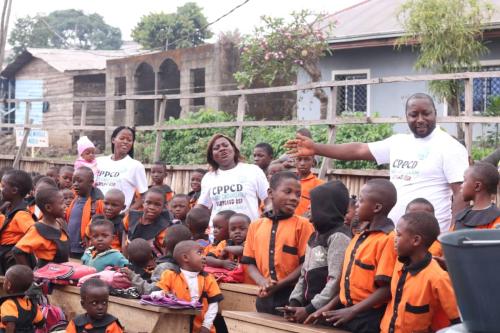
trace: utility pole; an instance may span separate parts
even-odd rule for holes
[[[4,2],[2,10],[2,14],[0,24],[0,71],[3,67],[3,65],[5,54],[5,49],[7,38],[8,31],[8,27],[10,16],[12,1],[13,0],[4,0]]]

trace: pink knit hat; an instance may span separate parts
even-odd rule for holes
[[[77,142],[78,156],[82,156],[81,155],[86,149],[91,148],[95,148],[95,145],[91,142],[87,136],[81,136]]]

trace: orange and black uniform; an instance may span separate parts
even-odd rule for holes
[[[201,193],[201,191],[196,192],[194,191],[190,191],[188,194],[188,195],[190,199],[190,206],[191,208],[195,206],[197,203],[197,201]]]
[[[295,211],[295,214],[301,216],[305,213],[310,210],[310,191],[314,188],[326,182],[318,178],[311,172],[306,178],[300,179],[301,189],[301,197],[298,205]]]
[[[154,187],[159,189],[164,192],[165,198],[165,202],[168,203],[170,202],[174,195],[174,193],[170,186],[166,184],[164,184],[160,186],[158,185],[150,185],[149,188]]]
[[[241,259],[241,257],[240,256],[236,256],[232,254],[228,254],[228,256],[224,258],[221,257],[223,251],[226,246],[235,246],[234,242],[230,239],[226,240],[223,240],[218,243],[217,246],[213,247],[209,252],[208,250],[207,256],[212,256],[220,259],[224,259],[234,261],[240,263]],[[243,265],[243,268],[245,276],[243,283],[250,284],[255,284],[255,283],[251,277],[249,276],[246,265]],[[244,247],[245,243],[239,245]]]
[[[428,253],[422,262],[412,263],[400,258],[395,266],[391,283],[391,292],[392,298],[387,307],[380,326],[381,332],[386,333],[434,332],[452,324],[456,324],[460,322],[459,314],[453,289],[448,273],[442,269],[436,261],[432,259],[432,255]]]
[[[140,223],[143,217],[143,211],[135,211],[131,210],[123,219],[123,224],[124,230],[127,234],[127,241],[129,242],[137,238],[141,238],[153,242],[155,254],[159,257],[162,255],[161,250],[167,227],[171,225],[171,222],[168,215],[168,212],[164,211],[157,217],[153,223],[145,225]]]
[[[485,209],[479,210],[474,210],[470,207],[465,209],[457,214],[455,223],[452,229],[454,230],[471,229],[492,229],[499,225],[500,225],[500,209],[493,204],[491,206]]]
[[[384,222],[377,228],[370,230],[367,229],[358,234],[354,235],[347,248],[345,253],[340,286],[340,291],[339,295],[342,306],[349,307],[362,301],[369,297],[377,288],[377,283],[389,284],[392,276],[397,256],[395,251],[394,240],[395,236],[393,223],[390,219],[386,218]],[[378,331],[379,324],[384,312],[386,304],[378,304],[372,309],[361,314],[346,324],[344,329],[355,332],[365,332]]]
[[[117,318],[109,314],[106,315],[103,319],[99,320],[94,320],[88,317],[87,314],[77,315],[72,321],[70,321],[66,329],[66,333],[84,333],[88,332],[97,333],[120,333],[124,332],[123,328]]]
[[[194,319],[193,328],[192,332],[195,333],[199,332],[203,322],[204,317],[210,303],[219,302],[223,300],[223,296],[215,279],[213,276],[202,271],[197,275],[198,284],[199,300],[202,304],[201,314],[196,316]],[[167,270],[163,272],[159,281],[156,285],[159,288],[168,293],[174,294],[178,299],[186,301],[191,301],[191,294],[186,280],[180,270]],[[210,332],[215,333],[215,329],[213,325]]]
[[[20,296],[4,296],[2,302],[0,309],[1,319],[0,328],[0,332],[5,332],[6,325],[10,322],[15,322],[15,332],[19,332],[28,333],[35,332],[35,327],[43,327],[45,320],[38,306],[32,302],[29,298]]]
[[[81,230],[80,234],[81,240],[84,240],[86,235],[86,231],[90,223],[93,216],[97,214],[103,214],[104,212],[103,194],[100,190],[96,188],[92,188],[91,192],[84,205],[82,213],[80,230]],[[68,224],[71,222],[71,214],[76,201],[80,197],[75,197],[66,211],[66,220]]]
[[[38,261],[37,267],[41,267],[50,262],[61,263],[69,261],[69,238],[67,229],[65,225],[61,222],[60,229],[56,229],[43,223],[38,222],[28,230],[28,231],[20,241],[16,245],[13,250],[16,253],[28,255],[34,254]]]
[[[289,275],[298,267],[302,264],[304,260],[307,243],[314,230],[313,226],[308,219],[296,215],[288,216],[273,215],[270,211],[265,217],[258,219],[251,223],[248,231],[241,263],[255,265],[264,278],[270,278],[277,281],[282,280]],[[268,297],[262,298],[258,298],[256,303],[257,311],[276,314],[275,307],[283,306],[288,304],[288,299],[293,289],[293,286],[284,288]]]
[[[34,225],[35,221],[31,213],[27,209],[25,201],[21,203],[7,212],[0,227],[0,274],[4,275],[7,269],[11,266],[15,264],[15,261],[11,251],[20,239],[26,234],[30,227]]]

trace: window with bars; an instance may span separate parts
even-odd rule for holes
[[[341,114],[343,112],[366,112],[368,103],[368,85],[347,85],[345,86],[339,86],[337,89],[337,114]],[[368,78],[368,73],[334,73],[333,78],[336,81],[366,79]]]
[[[490,105],[490,98],[494,96],[500,96],[500,78],[478,78],[473,80],[473,111],[475,112],[484,113]],[[480,69],[482,71],[500,71],[500,66],[485,66]],[[464,99],[464,90],[462,87],[460,99],[461,111],[465,110]]]
[[[115,80],[115,96],[119,96],[126,95],[126,77],[116,77]],[[115,101],[115,110],[122,110],[126,109],[126,101],[124,100],[117,100],[119,101]]]

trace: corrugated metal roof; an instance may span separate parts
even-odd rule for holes
[[[329,41],[333,43],[393,37],[401,36],[403,32],[403,28],[399,22],[397,16],[400,7],[404,2],[404,0],[366,0],[357,4],[330,15],[322,22],[321,26],[325,27],[333,22],[334,26]],[[498,28],[500,25],[500,0],[491,0],[491,3],[495,6],[495,10],[489,26]]]

